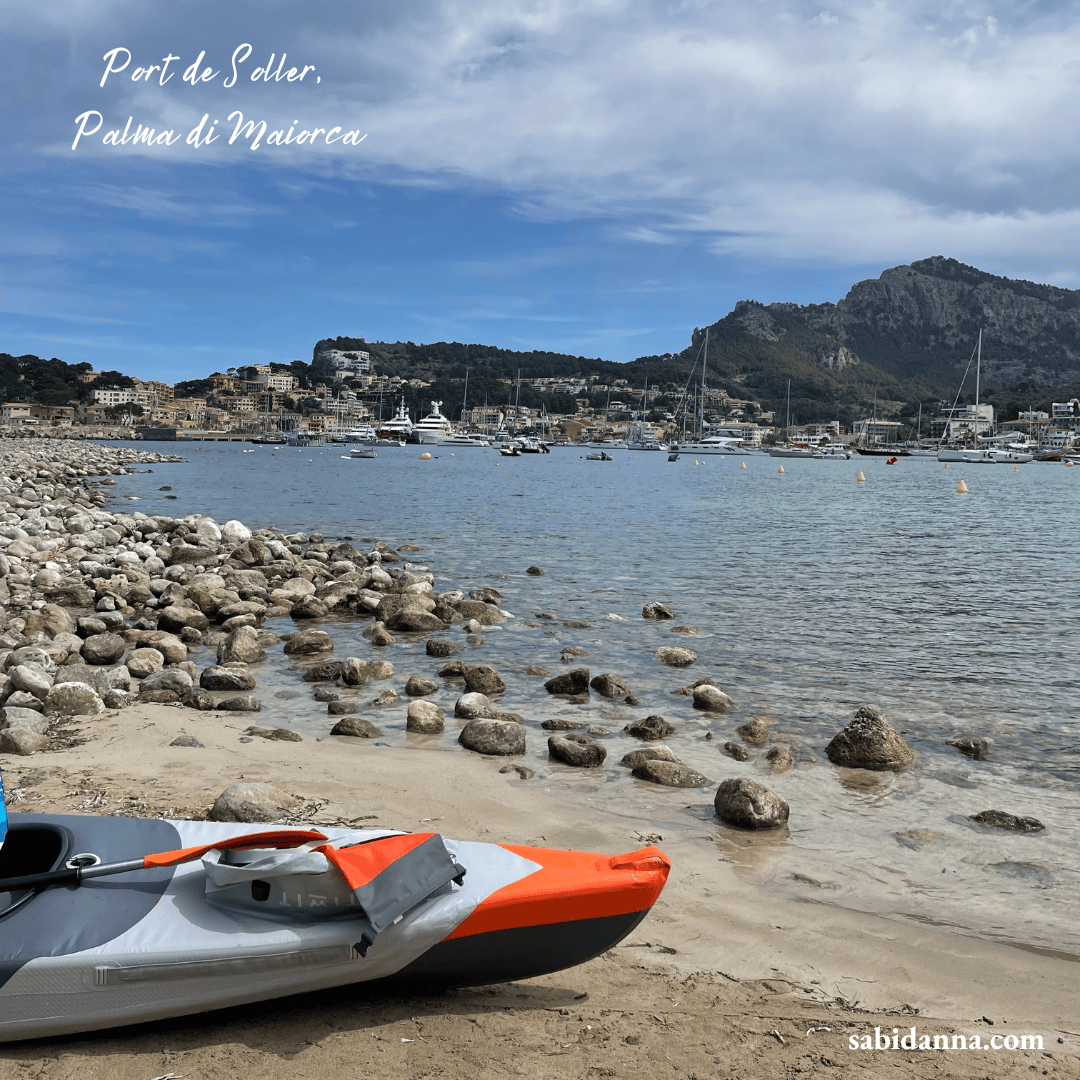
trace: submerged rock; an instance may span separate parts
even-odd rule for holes
[[[1013,831],[1028,832],[1042,831],[1045,827],[1042,822],[1035,818],[1027,816],[1023,817],[999,810],[985,810],[968,819],[980,824],[996,828]]]
[[[589,669],[582,667],[555,676],[545,682],[544,687],[550,694],[569,695],[587,694],[590,678]]]
[[[638,738],[648,741],[654,741],[668,736],[674,733],[675,727],[666,721],[661,715],[651,715],[642,720],[632,722],[624,727],[624,732]]]
[[[523,726],[514,722],[488,718],[479,718],[470,721],[461,732],[457,741],[466,748],[482,754],[504,756],[524,753],[526,744],[526,735]]]
[[[696,787],[708,783],[708,778],[682,763],[657,759],[643,761],[632,769],[632,775],[636,778],[665,786],[681,788]]]
[[[550,756],[566,764],[577,767],[596,767],[603,763],[607,755],[607,748],[583,735],[572,734],[565,736],[554,735],[548,738],[548,748]]]

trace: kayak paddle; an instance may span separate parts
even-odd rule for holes
[[[60,884],[78,886],[86,879],[147,869],[169,867],[197,860],[212,850],[242,850],[256,848],[288,848],[328,840],[327,836],[315,830],[275,830],[223,839],[201,846],[149,854],[140,858],[112,863],[102,863],[98,856],[89,853],[72,856],[61,869],[47,872],[0,880],[0,893]]]
[[[0,770],[0,848],[2,848],[7,831],[7,817],[4,794],[2,776],[2,770]]]

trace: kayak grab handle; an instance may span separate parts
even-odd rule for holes
[[[655,846],[648,846],[634,851],[611,857],[608,864],[611,869],[625,869],[641,871],[653,871],[662,870],[666,875],[672,866],[665,853]]]

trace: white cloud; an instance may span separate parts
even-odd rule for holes
[[[16,30],[35,38],[59,35],[65,10],[77,27],[78,87],[57,95],[46,118],[35,125],[38,143],[68,157],[73,104],[97,100],[113,125],[132,115],[146,123],[186,130],[207,110],[223,123],[234,108],[274,125],[355,126],[369,135],[361,147],[266,148],[256,154],[225,146],[152,151],[156,159],[299,166],[355,179],[383,179],[432,187],[485,186],[511,195],[519,213],[542,220],[598,215],[620,223],[621,235],[652,244],[700,231],[717,249],[784,259],[823,253],[853,261],[878,262],[902,245],[918,252],[966,248],[1008,260],[1077,245],[1076,177],[1080,152],[1070,133],[1080,127],[1080,21],[1073,10],[978,0],[946,5],[890,0],[843,0],[826,11],[806,0],[660,3],[635,0],[481,0],[336,6],[230,4],[227,26],[218,29],[204,4],[156,7],[153,20],[126,2],[101,5],[107,28],[95,36],[88,3],[54,0],[32,5],[18,0]],[[118,83],[95,98],[89,77],[123,25],[132,53],[154,57],[167,48],[193,60],[196,42],[221,69],[241,40],[253,41],[253,63],[273,50],[316,65],[323,83],[289,88],[241,82],[234,90]],[[142,190],[141,212],[176,216],[178,208]],[[86,155],[118,152],[87,143]]]

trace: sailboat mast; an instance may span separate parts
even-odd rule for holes
[[[700,423],[699,432],[699,440],[704,438],[705,426],[704,415],[705,411],[706,389],[706,374],[707,354],[709,335],[709,328],[707,327],[705,333],[704,349],[702,357],[701,403]]]
[[[977,349],[976,389],[975,396],[975,416],[974,427],[975,449],[978,449],[979,409],[980,387],[981,361],[981,338],[982,332],[980,328]]]

